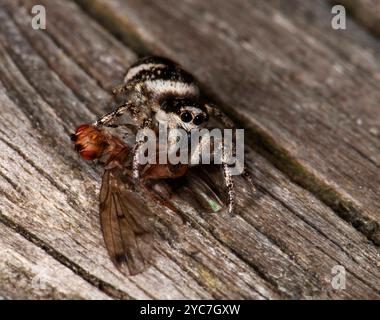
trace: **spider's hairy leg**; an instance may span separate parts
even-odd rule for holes
[[[228,163],[225,160],[223,156],[223,161],[222,165],[225,183],[227,188],[228,196],[228,210],[229,214],[233,216],[235,215],[234,211],[235,207],[235,200],[236,196],[233,179],[232,177],[231,170]]]
[[[233,151],[231,148],[227,148],[223,143],[223,139],[215,141],[215,138],[212,140],[209,132],[202,136],[201,142],[196,145],[195,150],[192,150],[191,160],[190,164],[195,165],[199,163],[200,158],[202,159],[202,163],[208,163],[212,159],[207,159],[203,158],[204,155],[207,156],[207,153],[204,154],[205,148],[209,149],[211,152],[210,156],[213,158],[212,162],[222,165],[223,175],[228,195],[228,211],[231,216],[234,216],[235,198],[236,196],[235,191],[231,168],[229,164],[230,156]]]
[[[223,112],[216,106],[212,104],[207,104],[205,105],[209,114],[213,116],[217,119],[221,121],[224,126],[231,129],[235,128],[233,121]]]
[[[97,127],[106,126],[113,122],[113,120],[114,120],[122,115],[127,111],[131,113],[132,117],[135,117],[137,111],[135,106],[130,102],[126,102],[119,106],[114,110],[106,114],[101,117],[96,121],[95,121],[93,125]]]

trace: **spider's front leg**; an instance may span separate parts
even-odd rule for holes
[[[234,210],[235,208],[235,203],[236,195],[234,185],[233,177],[231,171],[231,170],[228,159],[227,151],[224,145],[223,144],[222,151],[222,166],[224,179],[228,194],[228,211],[230,215],[234,216],[235,214]]]
[[[191,156],[190,164],[194,165],[198,164],[201,158],[202,162],[208,164],[212,162],[216,164],[222,164],[223,175],[228,195],[228,211],[231,216],[235,215],[234,214],[235,202],[236,195],[234,185],[232,171],[229,162],[232,151],[224,145],[222,136],[219,138],[214,136],[212,141],[210,133],[209,131],[202,136],[200,141],[197,145]],[[203,154],[207,157],[208,152],[203,151],[207,151],[212,152],[209,154],[210,158],[203,158]]]
[[[223,112],[216,106],[212,104],[208,103],[205,105],[209,114],[210,115],[217,119],[221,121],[225,128],[229,128],[231,129],[235,128],[233,121]]]
[[[222,154],[224,154],[222,162],[225,181],[228,190],[229,200],[229,212],[232,213],[234,208],[235,200],[236,195],[235,194],[233,179],[232,171],[227,162],[228,159],[227,154],[224,153],[225,149]],[[209,103],[205,105],[209,114],[215,118],[221,121],[225,128],[231,129],[235,129],[233,121],[215,105]],[[256,189],[251,175],[244,166],[242,173],[243,178],[248,182],[253,192]],[[234,144],[233,149],[237,148]]]
[[[124,103],[118,107],[114,110],[106,114],[101,117],[93,124],[95,127],[108,126],[112,126],[116,119],[120,117],[128,111],[130,115],[135,121],[139,112],[138,108],[132,103],[128,101],[128,102]]]

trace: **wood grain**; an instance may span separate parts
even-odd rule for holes
[[[47,253],[30,242],[18,233],[2,224],[0,226],[0,290],[2,299],[28,299],[32,298],[37,299],[109,299],[109,297],[96,288],[91,285],[81,277],[75,274],[74,272],[57,261]]]
[[[194,73],[203,84],[206,91],[224,106],[226,111],[250,129],[252,144],[261,148],[274,164],[289,175],[292,179],[315,194],[338,213],[344,219],[352,224],[376,243],[380,244],[380,187],[380,138],[379,85],[380,69],[379,59],[380,43],[349,19],[347,31],[333,30],[331,26],[331,8],[326,1],[275,1],[248,1],[242,0],[221,4],[217,1],[169,1],[78,0],[78,2],[127,43],[133,46],[139,38],[141,42],[137,49],[144,45],[147,50],[166,55],[177,60]]]
[[[157,213],[159,234],[167,240],[156,243],[156,263],[143,274],[127,278],[118,273],[107,256],[100,230],[97,211],[101,169],[81,160],[72,149],[68,136],[77,125],[94,120],[96,116],[110,109],[108,89],[121,81],[127,68],[137,57],[136,53],[121,43],[71,1],[1,0],[0,25],[0,191],[2,198],[0,205],[0,233],[6,235],[0,244],[0,248],[10,248],[10,253],[2,253],[9,262],[8,267],[0,269],[0,278],[11,274],[30,280],[34,273],[32,266],[52,273],[56,270],[65,270],[60,277],[46,281],[47,290],[40,292],[29,280],[1,282],[0,295],[12,298],[150,298],[173,299],[217,298],[226,299],[326,298],[380,298],[380,278],[378,249],[361,233],[308,191],[292,182],[267,160],[248,147],[246,160],[252,172],[257,190],[253,190],[241,179],[237,181],[239,216],[232,218],[224,214],[204,214],[189,206],[185,194],[179,193],[172,200],[179,209],[179,215],[159,207]],[[30,28],[30,8],[36,3],[45,5],[48,13],[48,29],[36,31]],[[332,268],[336,265],[343,265],[347,271],[347,289],[335,291],[331,286]],[[16,259],[23,251],[15,244],[20,240],[30,247],[31,256],[22,263]],[[180,50],[177,61],[188,61]],[[199,76],[202,71],[199,65],[194,71]],[[224,100],[223,94],[215,94],[216,99]],[[73,285],[66,278],[71,272]],[[235,102],[242,103],[246,100],[242,97]],[[51,288],[56,288],[56,293],[49,294]]]

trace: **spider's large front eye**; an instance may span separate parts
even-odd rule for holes
[[[192,114],[190,112],[186,111],[187,112],[183,112],[181,115],[181,120],[186,123],[190,122],[192,119]]]
[[[203,123],[204,122],[204,118],[203,115],[198,115],[194,118],[193,123],[193,124],[197,125],[197,126]]]

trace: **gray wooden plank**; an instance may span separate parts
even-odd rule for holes
[[[164,210],[156,212],[165,225],[173,225],[178,234],[184,234],[178,242],[173,240],[159,245],[156,264],[144,274],[129,278],[124,277],[115,270],[106,254],[98,225],[97,204],[100,170],[78,159],[66,135],[78,124],[94,120],[96,114],[106,110],[109,96],[105,89],[121,80],[123,72],[136,56],[115,40],[109,40],[107,50],[110,56],[93,68],[92,63],[83,63],[89,54],[93,59],[104,54],[104,48],[97,45],[112,37],[85,15],[73,3],[56,1],[38,1],[46,6],[52,20],[66,19],[66,25],[75,26],[77,38],[88,39],[79,51],[72,43],[72,34],[55,27],[39,32],[32,31],[28,13],[33,1],[21,1],[22,7],[17,9],[12,1],[3,1],[7,9],[1,16],[3,23],[0,29],[0,79],[2,84],[0,97],[3,108],[1,115],[0,141],[4,156],[0,165],[1,179],[0,186],[5,198],[1,205],[0,221],[10,220],[56,252],[55,257],[62,262],[67,258],[74,266],[79,266],[83,277],[90,275],[108,285],[107,294],[117,297],[154,298],[287,298],[328,297],[332,298],[379,297],[379,272],[376,248],[363,236],[307,191],[295,185],[264,159],[251,150],[247,158],[253,170],[258,192],[253,192],[241,181],[238,186],[240,215],[232,219],[224,215],[204,215],[188,207],[185,199],[178,197],[172,200],[182,209],[181,217],[190,224],[181,225],[175,214]],[[330,283],[332,266],[342,264],[347,271],[347,290],[333,290]],[[113,60],[113,55],[121,59],[118,64],[106,63]]]
[[[109,299],[111,298],[87,282],[81,277],[77,275],[71,270],[58,262],[43,250],[27,240],[10,228],[0,224],[0,294],[3,299],[97,299]]]
[[[252,143],[258,147],[279,167],[297,182],[315,194],[339,214],[376,243],[380,243],[380,217],[379,186],[380,146],[379,131],[380,115],[377,103],[379,99],[379,42],[350,20],[346,31],[331,29],[331,7],[324,1],[275,0],[269,1],[249,1],[241,0],[222,4],[217,1],[178,1],[97,0],[93,1],[77,0],[80,4],[125,41],[138,49],[143,46],[148,50],[169,56],[182,64],[196,75],[208,93],[224,106],[225,110],[250,129]]]

